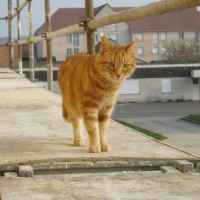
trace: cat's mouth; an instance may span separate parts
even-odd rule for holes
[[[118,83],[122,81],[123,81],[123,76],[119,77],[117,77],[113,78],[113,81]]]

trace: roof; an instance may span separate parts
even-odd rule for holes
[[[55,31],[59,29],[60,29],[77,24],[79,20],[85,19],[85,8],[59,8],[51,17],[51,31]],[[105,4],[93,9],[95,17],[107,4]],[[45,24],[43,24],[36,32],[40,30],[41,32],[45,32]]]
[[[161,15],[153,17],[136,20],[126,22],[130,25],[130,27],[132,32],[147,31],[164,31],[193,30],[200,30],[200,12],[195,8],[191,8],[184,10],[175,12]],[[54,31],[60,29],[77,24],[79,19],[80,20],[85,18],[85,8],[59,8],[51,17],[51,27],[52,31]],[[134,7],[112,7],[108,4],[104,4],[100,6],[95,8],[94,9],[94,14],[95,16],[107,5],[111,7],[115,12],[118,12],[133,8]],[[36,35],[39,30],[42,32],[45,32],[45,24],[44,24],[36,31]]]
[[[132,32],[143,31],[176,31],[183,30],[187,31],[192,30],[200,30],[200,13],[195,6],[194,8],[186,9],[187,10],[178,11],[171,13],[160,15],[153,17],[136,20],[130,21],[127,23],[130,25],[131,29]]]

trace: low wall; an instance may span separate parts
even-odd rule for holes
[[[120,102],[154,102],[159,100],[162,101],[167,101],[170,99],[174,101],[178,99],[184,99],[186,100],[193,99],[193,85],[192,78],[188,77],[189,78],[185,77],[181,78],[180,77],[176,78],[172,78],[172,92],[163,94],[162,91],[162,78],[144,78],[140,79],[141,83],[141,94],[119,95],[118,100]]]

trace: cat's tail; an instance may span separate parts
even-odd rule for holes
[[[67,109],[65,105],[64,99],[63,98],[62,109],[63,117],[67,122],[71,122],[70,118],[69,117],[69,113],[68,115]]]

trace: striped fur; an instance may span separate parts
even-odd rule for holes
[[[82,54],[76,54],[68,57],[61,66],[58,73],[58,80],[62,93],[63,105],[62,103],[63,111],[63,118],[72,124],[74,131],[74,146],[84,146],[84,139],[82,131],[82,124],[81,120],[83,119],[89,136],[90,147],[89,148],[89,152],[109,151],[111,147],[107,142],[106,135],[111,114],[115,104],[119,89],[120,89],[122,82],[134,72],[136,64],[134,55],[138,40],[128,46],[116,45],[111,44],[109,40],[104,36],[101,42],[101,53],[92,55]],[[128,68],[125,64],[128,64]]]

